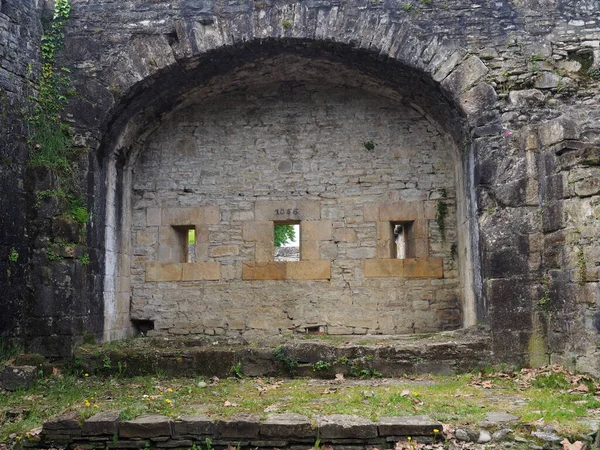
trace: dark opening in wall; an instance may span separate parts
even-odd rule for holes
[[[134,328],[136,332],[136,334],[142,335],[146,335],[148,331],[153,330],[154,330],[154,321],[150,320],[132,319],[131,321]]]
[[[414,258],[415,256],[415,252],[414,231],[413,222],[391,222],[391,225],[394,238],[392,245],[392,257],[397,259]]]
[[[274,227],[274,242],[275,246],[274,251],[274,261],[300,261],[300,222],[275,222]]]
[[[195,244],[196,242],[196,233],[195,226],[191,225],[186,225],[184,226],[178,226],[172,227],[175,229],[177,236],[177,240],[179,244],[180,248],[179,256],[179,262],[190,263],[196,262]]]
[[[1,0],[0,5],[0,12],[4,14],[8,14],[8,0]]]

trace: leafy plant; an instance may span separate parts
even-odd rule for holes
[[[286,20],[288,19],[284,20],[283,19],[282,24],[283,28],[286,29],[286,30],[291,28],[293,24],[291,20]]]
[[[13,247],[10,252],[8,258],[9,261],[12,262],[17,262],[18,258],[19,258],[19,254],[15,248]]]
[[[62,259],[62,257],[55,252],[52,248],[47,248],[46,252],[46,256],[49,262],[50,261],[61,261]]]
[[[87,265],[91,263],[90,257],[88,253],[84,253],[86,254],[80,256],[77,258],[83,265]]]
[[[583,247],[579,246],[577,253],[577,265],[578,283],[583,286],[587,280],[587,267]]]
[[[320,360],[319,360],[312,365],[313,371],[317,372],[318,371],[325,371],[329,370],[332,366],[332,364],[328,362]]]
[[[285,224],[278,224],[274,226],[274,244],[276,247],[280,247],[286,243],[291,242],[295,240],[295,231],[293,225]]]
[[[550,290],[552,279],[547,273],[543,278],[542,283],[542,296],[538,302],[539,307],[545,312],[547,312],[549,308],[551,298],[550,297]]]
[[[273,352],[273,355],[276,361],[279,362],[290,375],[291,376],[295,376],[296,370],[298,363],[297,359],[292,356],[288,355],[286,348],[282,346],[278,346]]]
[[[230,372],[232,374],[237,378],[241,379],[245,378],[244,377],[243,369],[241,361],[238,361],[231,367]]]

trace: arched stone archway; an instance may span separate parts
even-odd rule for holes
[[[161,257],[159,229],[184,225],[179,218],[170,223],[152,222],[157,229],[149,234],[139,222],[150,221],[148,209],[139,215],[140,206],[132,203],[131,191],[135,178],[132,174],[137,158],[160,131],[161,124],[176,120],[181,111],[208,100],[232,98],[236,91],[251,91],[262,85],[271,86],[294,82],[304,86],[311,83],[321,91],[336,86],[348,92],[353,89],[406,108],[434,129],[438,137],[435,146],[445,147],[446,157],[452,158],[453,186],[441,186],[419,193],[422,211],[429,210],[422,222],[434,221],[436,204],[442,201],[434,196],[451,191],[457,202],[450,201],[457,226],[451,231],[457,235],[453,242],[432,242],[429,225],[425,226],[425,250],[416,255],[422,260],[431,256],[432,244],[447,247],[440,255],[441,272],[433,277],[444,279],[443,270],[452,274],[452,259],[456,258],[457,286],[439,297],[455,298],[457,303],[444,310],[436,309],[435,288],[421,295],[436,318],[416,329],[412,320],[412,331],[434,331],[473,323],[486,315],[480,291],[476,220],[472,220],[472,199],[473,159],[469,146],[470,124],[480,124],[489,119],[495,99],[494,89],[481,81],[486,72],[485,66],[475,57],[464,58],[464,51],[437,47],[429,50],[417,41],[412,46],[394,46],[394,40],[388,43],[402,59],[383,56],[385,51],[369,44],[369,50],[362,50],[346,44],[307,39],[286,39],[259,40],[210,50],[191,57],[161,69],[130,88],[117,106],[105,133],[100,153],[105,159],[107,173],[105,242],[106,253],[104,294],[106,339],[121,337],[129,332],[131,293],[138,289],[143,295],[133,294],[133,318],[139,320],[160,320],[147,313],[153,308],[148,298],[163,297],[145,283],[183,283],[183,267],[175,266],[179,277],[166,274],[167,266],[158,268],[158,274],[147,275],[157,267],[147,265],[174,263],[173,257]],[[349,327],[338,317],[330,324],[324,316],[279,321],[279,330],[285,321],[289,328],[314,323],[352,332],[401,333],[411,332],[407,325],[379,326],[376,321],[370,326]],[[360,259],[360,265],[353,268],[360,279],[368,271],[363,260],[387,259],[384,251],[377,250],[386,240],[374,230],[384,222],[395,223],[405,221],[401,216],[370,218],[372,229],[366,245],[371,247]],[[255,249],[227,270],[239,273],[227,276],[243,284],[254,283],[239,272],[251,262],[262,262]],[[215,285],[219,282],[199,281],[205,278],[227,282],[220,269],[204,265],[199,271],[214,273],[190,278],[187,285]],[[382,289],[397,290],[406,282],[400,269],[387,269],[387,277],[397,282],[366,292],[367,297],[381,295]],[[398,202],[407,200],[401,194],[393,193],[390,183],[383,183],[382,189],[387,191],[376,204],[381,210],[389,206],[398,209]],[[148,238],[151,257],[136,255],[133,231]],[[375,309],[374,314],[381,315],[406,306],[406,299],[417,292],[417,288],[409,288],[400,302],[395,294],[392,308]],[[222,219],[219,209],[217,222],[203,223],[187,219],[186,225],[195,225],[197,229],[217,224]],[[339,246],[329,234],[322,246],[330,245],[338,255]],[[214,263],[219,260],[212,248],[202,258]],[[164,221],[164,198],[162,205],[154,205]],[[254,194],[254,200],[266,200],[268,193]],[[337,277],[329,272],[324,278],[335,284]],[[167,301],[161,307],[173,310],[175,302]],[[452,309],[451,320],[438,320]],[[343,269],[339,268],[338,282],[344,282]],[[286,70],[286,64],[297,65],[299,70]],[[302,196],[292,195],[292,200],[306,200]],[[264,221],[271,222],[277,218],[264,216]],[[420,280],[433,278],[429,275],[415,277]],[[328,218],[319,213],[312,220]],[[254,275],[259,279],[272,276],[263,274]],[[164,324],[163,330],[178,328]],[[242,246],[234,245],[236,255]],[[182,298],[185,288],[175,296]],[[219,242],[219,247],[227,247],[226,242]],[[205,325],[200,330],[216,328]],[[242,230],[245,224],[234,224]],[[368,309],[357,314],[365,315]]]

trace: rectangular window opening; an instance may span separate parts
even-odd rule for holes
[[[415,258],[415,246],[413,222],[406,221],[404,222],[391,222],[393,238],[392,243],[392,258],[398,259]]]
[[[274,261],[300,261],[300,222],[274,222]]]
[[[175,260],[181,262],[188,263],[192,263],[196,262],[195,246],[196,240],[196,233],[195,226],[191,225],[185,225],[183,226],[174,226],[177,237],[177,241],[179,249],[174,253],[176,255]]]

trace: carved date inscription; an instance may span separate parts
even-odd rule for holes
[[[274,210],[276,216],[298,216],[300,211],[296,208],[278,208]]]

